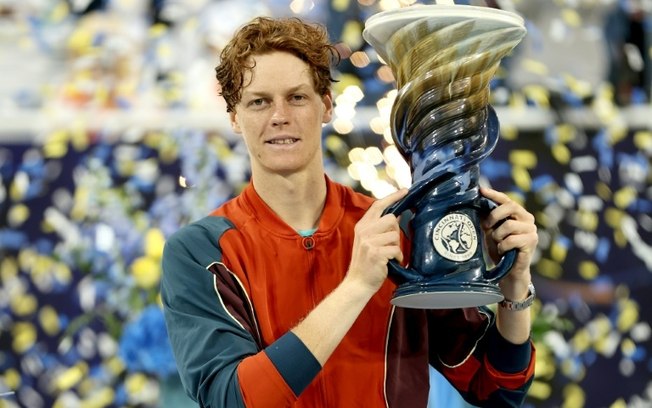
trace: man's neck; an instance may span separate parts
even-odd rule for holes
[[[327,190],[325,177],[324,173],[318,174],[314,172],[312,174],[298,173],[289,175],[267,174],[259,178],[255,174],[251,176],[256,192],[267,205],[284,221],[295,230],[305,230],[317,227],[325,203]]]

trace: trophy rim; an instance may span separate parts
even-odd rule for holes
[[[505,24],[506,27],[519,27],[526,31],[523,17],[513,12],[494,8],[466,5],[449,5],[433,4],[431,5],[420,5],[397,9],[384,11],[374,14],[365,21],[365,27],[362,34],[364,40],[373,47],[383,60],[387,61],[385,46],[394,33],[411,22],[425,18],[457,19],[459,20],[473,18],[477,18]]]

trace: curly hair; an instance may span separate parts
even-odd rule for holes
[[[241,98],[246,70],[252,70],[255,66],[252,56],[278,51],[289,52],[304,61],[310,66],[315,90],[321,95],[325,95],[330,89],[331,82],[335,82],[331,74],[330,67],[332,62],[339,62],[340,55],[334,46],[329,42],[327,31],[323,26],[304,22],[297,18],[278,18],[258,17],[242,27],[238,31],[222,51],[220,55],[220,64],[215,68],[216,76],[221,89],[220,94],[225,99],[227,106],[227,112],[232,112]]]

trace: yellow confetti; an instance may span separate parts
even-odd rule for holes
[[[50,20],[54,23],[62,22],[69,15],[69,11],[68,2],[61,1],[56,4],[56,6],[51,9]]]
[[[523,92],[527,97],[528,99],[532,100],[539,106],[547,109],[550,105],[549,100],[549,91],[545,87],[537,85],[528,85],[523,88]]]
[[[76,389],[79,396],[84,397],[89,395],[93,390],[97,388],[97,382],[90,378],[83,378],[77,386]]]
[[[509,107],[515,110],[523,110],[524,113],[526,108],[528,103],[526,98],[525,97],[522,93],[514,93],[510,96],[509,103]]]
[[[56,311],[52,306],[46,305],[39,310],[39,321],[40,325],[44,332],[50,336],[56,335],[60,330],[60,323],[58,315]]]
[[[338,12],[342,12],[348,9],[350,1],[351,0],[333,0],[331,3],[333,10]]]
[[[608,134],[609,138],[610,145],[614,145],[628,137],[630,133],[628,128],[625,123],[621,123],[620,121],[614,121],[610,123]]]
[[[63,372],[56,376],[55,382],[55,386],[60,390],[64,391],[70,389],[81,381],[84,377],[88,370],[87,364],[82,362],[78,364],[63,371]]]
[[[628,357],[632,357],[636,350],[636,345],[632,339],[628,338],[627,338],[622,341],[621,346],[621,350],[624,356]]]
[[[155,287],[160,282],[161,268],[160,263],[158,260],[148,257],[139,257],[131,264],[131,272],[134,278],[136,285],[145,289],[150,289]]]
[[[601,314],[595,318],[592,322],[593,331],[595,337],[604,336],[610,333],[613,327],[610,319],[606,316]]]
[[[107,370],[115,376],[117,376],[121,374],[125,369],[125,364],[119,357],[115,356],[106,361],[105,363]]]
[[[560,368],[561,372],[566,376],[570,378],[573,378],[577,380],[581,379],[585,376],[586,372],[584,365],[578,366],[576,361],[569,358],[561,362]]]
[[[558,279],[563,275],[563,270],[558,262],[555,262],[552,260],[544,258],[541,258],[539,262],[537,262],[536,266],[538,273],[545,277],[552,279]]]
[[[505,125],[501,125],[500,131],[500,135],[502,139],[509,141],[513,141],[517,139],[519,134],[518,128],[515,126]]]
[[[19,372],[12,368],[8,368],[0,378],[2,379],[2,382],[7,389],[15,390],[19,388],[21,384],[21,376]]]
[[[20,171],[16,173],[9,189],[9,195],[13,201],[22,201],[28,189],[30,181],[28,175],[24,172]]]
[[[623,232],[623,231],[619,229],[620,230],[615,230],[613,233],[614,238],[614,243],[620,248],[624,248],[627,246],[628,242],[627,238]]]
[[[70,135],[70,139],[73,147],[76,151],[83,151],[87,150],[90,144],[90,137],[86,129],[86,127],[81,121],[77,121],[74,125]]]
[[[575,220],[578,227],[586,231],[595,231],[599,224],[599,217],[597,213],[588,211],[581,210],[576,213]]]
[[[571,158],[571,153],[569,149],[565,145],[561,144],[555,144],[552,148],[552,154],[556,161],[562,164],[568,164]]]
[[[605,210],[604,217],[607,225],[614,229],[619,228],[625,215],[623,211],[610,207]]]
[[[157,23],[149,27],[148,33],[150,37],[159,37],[165,34],[168,30],[167,25],[161,23]]]
[[[233,151],[224,138],[220,137],[214,137],[210,139],[215,152],[217,157],[223,158],[227,158],[233,155]],[[166,140],[172,141],[171,138],[166,138]]]
[[[536,223],[541,226],[545,228],[547,228],[551,226],[551,221],[549,216],[545,213],[541,211],[537,212],[535,212],[534,216],[535,214]]]
[[[591,82],[575,78],[571,75],[566,73],[562,75],[568,87],[572,92],[578,96],[583,97],[588,97],[594,94],[595,88]]]
[[[125,382],[125,386],[128,393],[132,395],[137,394],[143,390],[147,383],[147,377],[140,373],[136,373],[128,376]]]
[[[33,324],[26,322],[16,322],[12,329],[12,335],[13,339],[12,346],[14,350],[17,354],[22,354],[29,349],[34,345],[37,337],[37,332],[35,327]]]
[[[621,312],[617,319],[616,325],[619,331],[623,333],[629,331],[638,321],[639,317],[639,313],[638,306],[633,300],[629,299],[625,299],[620,302],[620,306]]]
[[[362,30],[361,23],[356,20],[348,20],[345,24],[342,30],[341,39],[344,43],[348,45],[352,49],[358,49],[363,44],[364,40],[362,37]]]
[[[612,192],[609,186],[605,183],[601,181],[598,181],[595,186],[595,190],[597,195],[604,201],[608,201],[611,200],[612,194]]]
[[[618,208],[622,209],[626,209],[637,197],[637,193],[636,189],[630,186],[626,186],[615,192],[614,197],[614,203]]]
[[[579,273],[582,278],[586,280],[593,280],[598,276],[599,272],[599,267],[595,262],[591,261],[582,261],[579,266]]]
[[[514,165],[523,167],[527,169],[532,169],[536,167],[537,163],[537,158],[536,153],[530,150],[526,150],[514,149],[509,154],[509,161]]]
[[[608,407],[610,408],[627,408],[627,404],[625,400],[621,398],[617,400],[613,402],[613,404]]]
[[[115,392],[112,388],[105,387],[101,389],[93,392],[88,399],[82,402],[80,408],[103,408],[112,405],[115,401]]]
[[[564,401],[561,408],[579,408],[584,407],[585,403],[585,393],[583,389],[579,385],[575,384],[569,384],[564,387],[563,393],[564,397]]]
[[[579,352],[584,352],[590,347],[591,343],[591,336],[588,330],[584,328],[577,330],[571,340],[571,344],[573,345],[573,348]]]
[[[561,124],[556,127],[557,134],[558,140],[561,143],[566,144],[570,142],[574,141],[577,135],[577,129],[573,125],[565,123],[566,124]]]
[[[579,28],[582,24],[582,19],[580,15],[577,10],[570,8],[564,8],[561,12],[561,17],[564,22],[569,26],[575,28]]]
[[[568,252],[566,247],[560,243],[556,241],[551,246],[550,250],[550,254],[552,258],[555,262],[562,263],[565,259],[567,255],[567,251]]]
[[[119,174],[123,176],[128,177],[133,175],[136,169],[136,161],[129,159],[125,159],[127,160],[120,160],[117,162],[117,166],[116,166]]]
[[[73,32],[68,39],[67,47],[74,52],[79,53],[83,53],[88,51],[88,49],[92,47],[93,39],[93,34],[87,29],[80,27]]]
[[[549,68],[545,63],[531,59],[524,59],[522,62],[522,66],[524,70],[534,74],[544,76],[548,76],[549,72]]]
[[[24,294],[17,294],[12,297],[10,302],[12,310],[16,315],[25,317],[34,313],[38,307],[38,303],[36,297],[31,294]]]
[[[29,218],[30,212],[29,208],[25,204],[20,203],[12,206],[9,210],[7,216],[10,226],[16,228],[20,226]]]
[[[5,285],[18,275],[19,270],[17,260],[13,257],[8,256],[0,261],[0,277],[2,281]]]
[[[535,379],[549,380],[553,378],[556,371],[556,363],[555,358],[548,347],[546,347],[544,343],[540,344],[537,344],[537,348],[535,370]]]
[[[531,191],[531,177],[526,169],[519,166],[514,166],[512,169],[512,177],[517,187],[524,191]]]
[[[69,266],[63,263],[59,262],[52,267],[52,271],[54,276],[59,282],[64,283],[70,283],[72,279],[73,275]]]
[[[145,256],[150,257],[154,259],[161,259],[163,252],[165,242],[165,238],[161,230],[153,228],[147,231],[145,235],[144,242],[144,252]]]
[[[652,132],[648,131],[639,131],[634,134],[633,141],[634,139],[634,144],[639,150],[651,152],[652,150]]]
[[[528,396],[541,401],[547,400],[550,396],[552,390],[550,384],[540,381],[532,381],[532,383],[528,392]]]

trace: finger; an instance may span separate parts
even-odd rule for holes
[[[522,206],[516,202],[510,199],[508,199],[490,212],[485,218],[483,222],[483,228],[497,228],[500,223],[501,222],[507,219],[513,219],[529,223],[534,223],[534,216],[530,213]]]
[[[487,187],[481,187],[480,192],[483,196],[495,202],[500,205],[507,202],[512,200],[504,193],[498,191]]]
[[[384,210],[401,199],[407,194],[408,190],[404,188],[394,192],[383,198],[377,200],[372,204],[367,212],[369,215],[377,217],[381,215]]]
[[[538,237],[536,233],[529,233],[525,234],[511,235],[500,241],[497,245],[498,252],[502,254],[512,249],[518,249],[520,253],[532,254],[538,242]]]
[[[379,218],[373,218],[373,215],[369,215],[365,214],[366,218],[364,216],[355,227],[356,234],[363,236],[369,236],[383,232],[394,231],[398,233],[401,230],[396,216],[392,214],[387,214]]]
[[[536,233],[537,228],[533,223],[523,222],[511,219],[507,219],[499,226],[495,230],[491,232],[491,236],[496,242],[500,242],[510,235],[516,235],[523,234]]]

